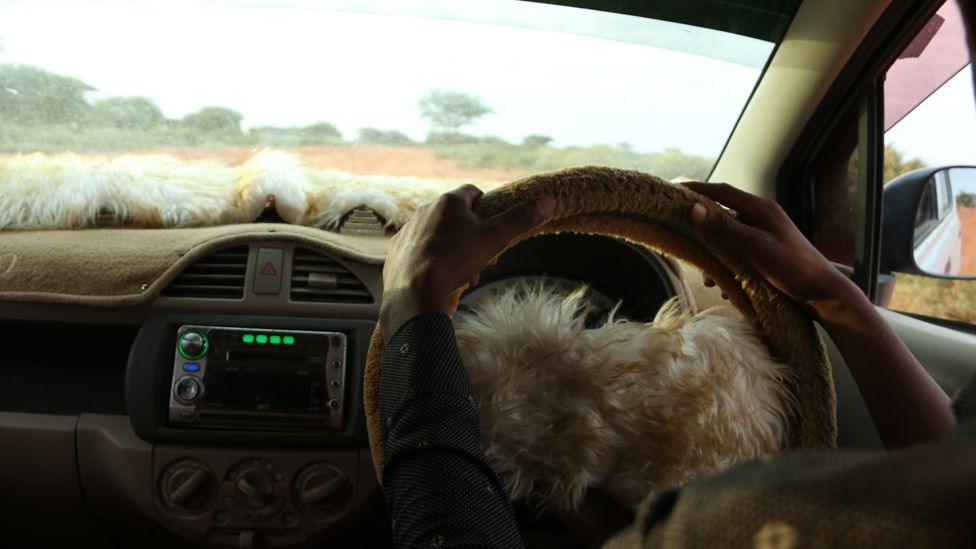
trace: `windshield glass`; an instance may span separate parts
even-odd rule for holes
[[[292,154],[309,168],[327,168],[355,173],[498,181],[570,166],[596,164],[644,170],[666,178],[705,178],[721,151],[775,44],[721,31],[639,17],[553,5],[501,0],[419,1],[339,1],[268,3],[191,2],[109,3],[0,3],[0,154],[73,152],[83,155],[116,157],[123,154],[166,153],[181,159],[209,159],[236,166],[266,147]]]

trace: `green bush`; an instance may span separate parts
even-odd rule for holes
[[[714,161],[704,157],[683,153],[673,148],[655,153],[639,153],[624,145],[601,145],[589,147],[555,147],[547,146],[529,147],[511,144],[492,138],[494,140],[455,144],[438,144],[435,140],[434,147],[439,156],[461,160],[463,167],[485,169],[511,169],[522,170],[529,174],[555,170],[573,166],[594,165],[606,165],[619,168],[645,171],[666,179],[681,177],[702,180],[708,176]]]
[[[243,115],[227,107],[202,107],[199,111],[184,116],[181,122],[186,127],[204,134],[240,134]]]
[[[357,143],[368,145],[401,146],[408,146],[416,144],[407,135],[399,131],[395,130],[384,131],[373,128],[361,128],[358,133]]]
[[[111,127],[123,129],[151,130],[166,121],[164,115],[151,99],[141,97],[110,97],[93,104],[85,124],[98,127]]]
[[[535,148],[544,146],[548,145],[553,141],[552,137],[544,135],[533,134],[525,137],[522,142],[522,146],[526,147]]]
[[[325,144],[336,145],[343,143],[341,132],[331,124],[325,122],[303,127],[274,127],[270,126],[251,128],[248,133],[248,139],[256,145],[279,147],[293,147]]]
[[[164,147],[213,147],[239,145],[254,145],[255,143],[242,134],[212,133],[203,134],[178,125],[164,124],[149,131],[107,127],[89,127],[78,125],[53,125],[35,126],[0,124],[0,152],[67,152],[135,151]]]
[[[1,64],[0,69],[0,120],[6,123],[21,124],[39,123],[46,124],[80,123],[88,116],[91,106],[85,99],[85,94],[96,89],[91,86],[75,78],[53,74],[35,66],[14,64]]]

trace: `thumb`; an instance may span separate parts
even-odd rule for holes
[[[690,216],[694,225],[700,227],[702,231],[716,239],[721,239],[734,246],[747,246],[755,242],[761,231],[739,221],[727,212],[717,209],[706,208],[701,202],[695,202],[690,211]],[[746,249],[740,249],[740,252],[746,252]]]
[[[483,226],[489,235],[489,240],[496,253],[517,237],[544,222],[551,216],[555,208],[555,200],[550,196],[544,196],[537,199],[523,202],[485,220]]]

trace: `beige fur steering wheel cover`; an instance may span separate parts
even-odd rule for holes
[[[797,412],[790,420],[786,448],[834,447],[836,442],[836,399],[831,370],[824,345],[813,323],[796,302],[775,288],[752,268],[725,242],[700,231],[690,223],[689,209],[697,201],[728,216],[722,208],[709,199],[684,187],[641,172],[602,167],[579,167],[528,177],[487,193],[476,202],[475,211],[483,217],[492,216],[516,204],[548,194],[556,199],[556,209],[550,221],[513,242],[541,234],[568,232],[616,237],[692,264],[712,278],[735,306],[763,336],[773,357],[795,369],[796,381],[793,389],[798,402]],[[384,454],[379,415],[379,388],[383,354],[381,327],[377,325],[370,342],[365,368],[364,403],[372,458],[378,479],[382,477]]]

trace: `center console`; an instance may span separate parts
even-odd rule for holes
[[[318,331],[184,325],[177,332],[170,390],[168,419],[170,425],[216,429],[231,428],[292,431],[329,431],[342,430],[347,347],[347,336],[342,331]]]
[[[200,541],[238,547],[294,546],[331,537],[350,526],[367,500],[379,494],[368,458],[368,444],[361,400],[363,369],[368,342],[375,324],[370,321],[198,315],[160,316],[146,322],[133,344],[126,377],[127,409],[135,434],[152,445],[151,513],[175,531]]]

